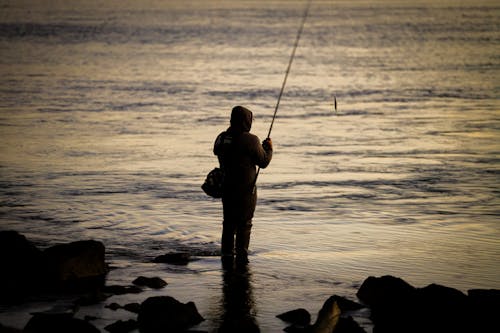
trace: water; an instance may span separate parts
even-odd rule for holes
[[[272,133],[275,151],[272,163],[259,177],[259,199],[251,242],[250,287],[252,310],[262,331],[281,331],[285,325],[273,316],[301,306],[315,314],[327,297],[336,293],[353,299],[358,286],[370,275],[394,274],[419,287],[435,282],[465,291],[472,288],[500,288],[500,250],[499,141],[500,7],[494,1],[390,2],[313,1]],[[217,256],[221,227],[221,203],[208,197],[199,189],[205,175],[217,163],[211,148],[216,135],[227,126],[231,107],[240,103],[255,111],[253,133],[265,138],[304,8],[305,1],[106,1],[67,1],[55,4],[36,1],[2,1],[0,12],[0,157],[0,229],[17,229],[41,246],[78,239],[100,239],[106,244],[108,261],[118,268],[110,273],[110,282],[128,283],[139,275],[159,275],[172,282],[162,293],[194,301],[207,321],[199,327],[209,329],[217,326],[222,312],[223,278]],[[147,264],[152,257],[173,250],[189,251],[200,259],[184,269]],[[102,323],[111,322],[115,315],[98,308]],[[333,111],[334,95],[339,102],[338,112]],[[365,317],[358,318],[369,331]]]

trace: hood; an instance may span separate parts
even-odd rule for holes
[[[244,107],[240,106],[235,106],[232,110],[230,122],[231,126],[230,125],[230,130],[237,132],[249,132],[251,128],[253,117],[252,112],[248,109]]]

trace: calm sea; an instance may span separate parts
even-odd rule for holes
[[[263,332],[280,331],[285,325],[273,316],[301,306],[315,314],[329,295],[338,294],[354,299],[356,290],[367,276],[393,274],[420,288],[434,282],[467,291],[472,288],[500,288],[500,80],[500,7],[497,1],[325,1],[313,0],[272,132],[275,152],[271,165],[258,176],[259,198],[252,234],[249,283],[252,312]],[[218,163],[211,150],[216,135],[228,126],[230,109],[239,103],[254,111],[253,133],[265,139],[306,1],[31,1],[0,1],[0,230],[15,229],[42,246],[82,239],[97,239],[106,243],[108,260],[117,268],[109,280],[128,283],[139,274],[159,275],[172,283],[160,293],[175,295],[183,302],[194,300],[206,320],[200,327],[213,328],[220,320],[223,288],[218,252],[221,227],[221,203],[206,196],[200,189],[205,174]],[[183,269],[146,264],[155,255],[181,250],[190,252],[199,259]],[[112,321],[114,315],[102,310],[100,322]]]

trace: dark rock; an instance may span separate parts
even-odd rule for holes
[[[94,326],[84,320],[73,318],[71,314],[51,314],[39,313],[41,314],[36,314],[29,320],[24,329],[25,332],[36,333],[69,333],[67,332],[76,333],[99,333],[99,330]]]
[[[198,312],[194,303],[190,302],[184,304],[169,296],[159,296],[146,299],[141,305],[138,317],[139,328],[141,333],[159,333],[173,331],[173,332],[185,330],[194,325],[198,324],[204,320],[202,316]]]
[[[500,309],[500,290],[490,289],[472,289],[468,291],[469,299],[474,310],[475,309],[480,311],[478,312],[485,312],[487,313],[493,311],[498,313]]]
[[[132,283],[139,286],[146,286],[155,289],[159,289],[165,287],[167,284],[164,280],[158,277],[152,277],[148,278],[148,277],[141,276],[137,278],[132,282]]]
[[[358,297],[371,307],[371,318],[374,324],[374,332],[394,333],[399,332],[417,333],[424,332],[434,333],[449,332],[457,333],[466,332],[489,332],[491,328],[499,325],[492,319],[497,317],[500,309],[500,291],[469,291],[469,296],[456,289],[436,284],[431,284],[423,288],[414,288],[402,280],[386,276],[381,278],[370,277],[363,284],[358,292]],[[489,306],[482,307],[485,303]]]
[[[393,333],[400,332],[407,332],[415,326],[410,316],[415,310],[415,304],[417,290],[402,279],[391,276],[374,277],[370,275],[363,283],[357,293],[358,298],[365,304],[369,305],[371,309],[371,318],[375,326],[374,331]]]
[[[471,309],[471,319],[470,324],[471,332],[493,332],[492,328],[495,327],[498,329],[499,325],[497,317],[500,312],[500,290],[490,289],[489,290],[483,289],[474,289],[468,291],[468,296]]]
[[[416,289],[402,279],[387,275],[379,278],[371,276],[366,279],[361,286],[356,294],[359,299],[368,306],[375,307],[382,305],[396,305],[401,302],[406,303],[408,299],[415,296]]]
[[[308,333],[312,332],[312,327],[311,325],[303,326],[296,325],[292,325],[285,328],[284,331],[288,333]]]
[[[435,284],[432,284],[417,290],[417,295],[407,316],[409,321],[417,321],[415,328],[422,332],[464,332],[468,324],[470,317],[468,300],[466,295],[455,289]],[[425,315],[421,316],[424,310]]]
[[[294,325],[305,326],[310,324],[311,320],[311,316],[309,312],[305,309],[301,308],[293,310],[277,315],[276,317],[286,322]]]
[[[95,290],[95,291],[82,295],[81,297],[76,300],[76,304],[83,306],[93,305],[98,304],[105,301],[109,296],[110,295],[106,295],[100,290]]]
[[[115,295],[132,294],[137,294],[142,292],[143,290],[140,288],[136,286],[127,286],[113,285],[109,285],[111,286],[106,286],[103,288],[103,292]]]
[[[114,311],[119,310],[117,309],[123,308],[117,303],[113,302],[113,303],[106,305],[105,308],[108,308]]]
[[[130,312],[135,313],[139,313],[140,309],[140,304],[138,303],[129,303],[125,305],[124,304],[123,309],[124,309]]]
[[[107,331],[113,333],[125,333],[129,332],[138,328],[138,325],[136,321],[132,319],[125,321],[119,320],[116,322],[105,327],[103,328]]]
[[[94,289],[103,285],[107,269],[105,262],[105,247],[101,242],[90,240],[78,241],[66,244],[62,244],[50,247],[43,252],[46,264],[46,269],[49,275],[49,283],[65,289]]]
[[[179,265],[187,265],[191,259],[190,253],[186,253],[180,252],[178,253],[169,253],[156,257],[153,261],[156,263],[165,263]]]
[[[14,231],[0,231],[0,265],[1,269],[0,280],[0,287],[1,301],[6,302],[17,301],[19,298],[36,291],[40,288],[43,282],[41,278],[40,272],[43,272],[41,264],[42,252],[38,249],[22,235]]]
[[[333,298],[337,303],[342,313],[345,312],[350,311],[354,311],[359,310],[366,307],[356,302],[350,300],[344,297],[336,295],[332,295]]]
[[[336,333],[366,333],[366,331],[350,316],[346,317],[341,317],[334,331]]]
[[[22,331],[18,329],[6,326],[3,326],[0,322],[0,333],[21,333]]]
[[[104,279],[107,269],[104,259],[105,246],[100,242],[90,240],[58,245],[49,248],[42,252],[22,235],[12,231],[1,231],[0,236],[0,264],[3,272],[0,276],[0,292],[3,296],[1,300],[8,300],[13,296],[18,300],[22,298],[23,294],[28,295],[38,294],[42,292],[79,292],[99,289],[104,283]]]

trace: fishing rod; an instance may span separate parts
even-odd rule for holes
[[[289,61],[285,74],[285,75],[277,101],[274,112],[273,116],[267,136],[269,138],[272,130],[279,106],[284,90],[287,80],[291,67],[296,52],[306,19],[308,15],[309,10],[312,0],[308,0],[302,19],[294,44],[293,49]]]
[[[305,22],[307,18],[312,0],[308,0],[302,19],[299,29],[297,33],[296,37],[292,51],[288,64],[277,101],[272,119],[267,136],[268,139],[270,136],[280,103],[284,90],[287,80],[292,64],[303,30]],[[255,190],[255,185],[261,168],[259,167],[257,171],[254,183],[253,189]]]

